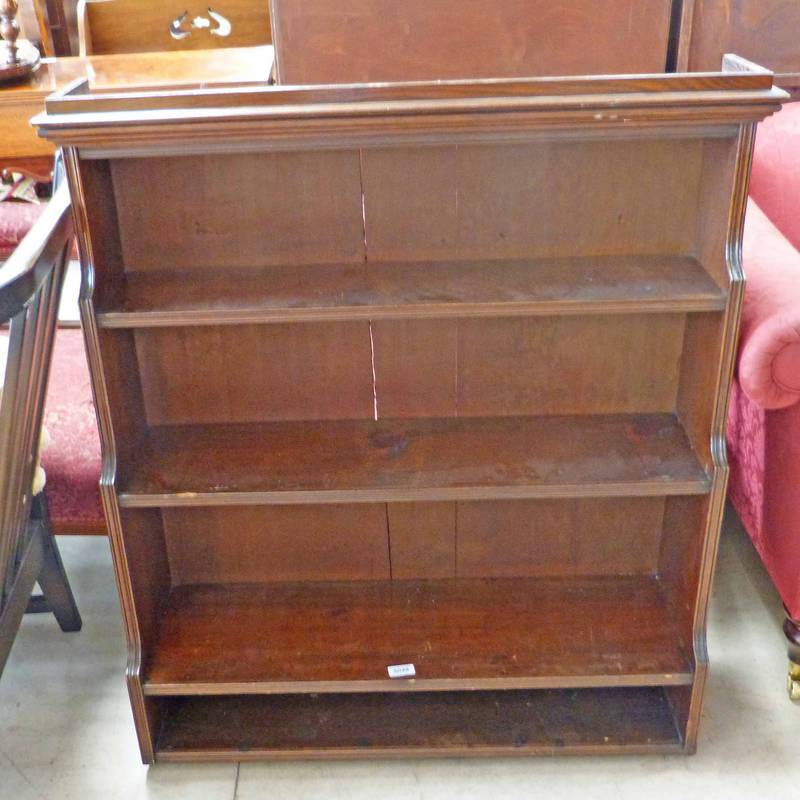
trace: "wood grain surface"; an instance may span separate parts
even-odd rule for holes
[[[683,749],[664,690],[655,688],[568,691],[523,691],[414,694],[334,695],[271,697],[184,698],[166,700],[166,722],[159,739],[157,758],[164,761],[394,757],[547,755],[617,753],[678,753]],[[216,720],[227,720],[223,727]]]
[[[685,648],[671,620],[668,602],[654,576],[592,578],[417,581],[215,585],[193,585],[174,588],[164,609],[158,640],[144,678],[145,691],[152,694],[211,694],[362,691],[420,691],[426,689],[680,684],[692,682]],[[391,680],[387,673],[388,665],[414,663],[415,680]]]
[[[800,87],[800,47],[797,42],[800,28],[800,5],[794,0],[692,0],[693,13],[686,19],[681,36],[686,55],[683,63],[679,63],[679,69],[697,71],[718,68],[725,53],[736,53],[777,73],[777,83],[782,86]]]
[[[694,257],[655,255],[631,255],[519,260],[409,262],[356,264],[284,265],[268,268],[250,267],[208,270],[191,266],[191,281],[184,270],[129,270],[118,306],[98,307],[98,322],[103,327],[142,327],[368,319],[435,318],[477,316],[512,316],[632,313],[646,311],[684,311],[723,310],[726,296]]]
[[[180,8],[157,2],[143,2],[139,0],[84,0],[78,7],[78,25],[81,38],[80,45],[81,55],[123,54],[160,52],[172,54],[176,52],[250,47],[270,44],[272,39],[269,12],[265,3],[254,3],[249,0],[217,0],[214,10],[226,18],[231,26],[229,35],[224,37],[212,35],[209,29],[218,27],[214,19],[209,19],[210,28],[191,28],[191,20],[198,16],[209,18],[206,6],[199,5]],[[189,32],[188,36],[176,39],[170,35],[170,24],[185,11],[190,13],[182,29]]]
[[[280,81],[289,84],[344,83],[542,75],[574,75],[660,72],[665,69],[671,8],[670,0],[612,0],[601,5],[587,0],[562,0],[557,6],[544,0],[494,0],[490,12],[481,0],[463,0],[453,3],[407,0],[400,4],[386,0],[270,0]]]
[[[126,481],[118,486],[121,504],[129,506],[162,506],[264,503],[305,503],[487,499],[555,496],[704,494],[710,480],[697,461],[675,416],[668,414],[645,415],[565,416],[369,421],[289,422],[254,425],[190,425],[151,428]]]

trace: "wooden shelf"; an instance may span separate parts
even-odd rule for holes
[[[288,422],[244,425],[189,425],[151,428],[126,479],[118,485],[120,505],[131,507],[228,504],[368,502],[566,497],[706,494],[711,482],[697,459],[677,418],[670,414],[622,415]]]
[[[435,754],[439,756],[544,755],[614,752],[639,753],[680,752],[684,749],[665,691],[660,688],[400,694],[320,695],[252,697],[248,696],[175,698],[166,701],[164,721],[156,747],[156,758],[161,761],[325,758],[410,757]]]
[[[677,256],[607,256],[599,257],[501,261],[405,263],[333,264],[310,266],[287,266],[257,269],[127,272],[120,307],[103,309],[97,315],[101,327],[122,328],[274,322],[474,316],[715,311],[725,309],[726,296],[694,258]]]
[[[651,576],[603,577],[590,578],[537,578],[214,585],[188,585],[171,590],[144,680],[145,693],[158,695],[396,691],[691,684],[691,664],[657,578]],[[389,680],[388,665],[414,663],[415,680]]]

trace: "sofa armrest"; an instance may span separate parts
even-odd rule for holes
[[[743,260],[747,281],[743,311],[738,367],[739,382],[746,395],[765,409],[783,408],[800,401],[800,254],[767,217],[754,201],[749,200],[744,235]]]

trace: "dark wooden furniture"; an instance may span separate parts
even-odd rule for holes
[[[54,146],[37,135],[29,120],[43,110],[46,96],[78,79],[91,76],[92,86],[111,88],[115,86],[154,86],[160,84],[198,83],[261,82],[267,79],[272,68],[273,48],[269,45],[260,47],[162,53],[98,56],[83,58],[43,59],[39,67],[28,80],[0,86],[0,168],[21,167],[46,174],[52,170]]]
[[[49,40],[48,45],[45,49],[45,54],[49,56],[68,57],[78,54],[77,0],[34,0],[39,17],[44,19],[45,23],[43,27],[47,29],[47,34],[43,33],[43,39]]]
[[[292,84],[491,77],[715,71],[726,53],[737,53],[776,72],[776,84],[800,94],[800,4],[795,0],[611,0],[601,3],[579,0],[555,3],[544,0],[496,0],[489,11],[485,0],[466,0],[448,5],[421,0],[270,0],[274,40],[280,54],[277,65],[280,82]],[[376,44],[390,40],[390,48]]]
[[[78,0],[76,13],[80,56],[151,52],[174,52],[220,48],[256,47],[270,44],[272,40],[268,5],[266,0],[221,0],[210,7],[208,3],[203,3],[172,6],[156,0]]]
[[[39,437],[64,267],[72,239],[72,223],[68,190],[65,184],[55,195],[42,216],[15,252],[0,268],[0,321],[10,324],[7,359],[0,406],[0,544],[0,674],[5,665],[23,614],[30,605],[33,586],[38,582],[44,594],[32,600],[31,611],[52,611],[63,631],[78,631],[81,626],[81,620],[50,528],[45,498],[41,492],[32,498],[31,489],[38,460]]]
[[[705,615],[726,486],[724,423],[742,291],[740,240],[754,126],[783,100],[770,74],[731,58],[726,74],[335,86],[191,88],[102,92],[80,85],[49,99],[39,133],[65,147],[85,272],[81,301],[105,454],[102,484],[129,644],[128,684],[144,760],[694,751],[707,666]],[[392,679],[387,667],[413,663],[415,679]]]
[[[661,72],[665,69],[669,40],[672,0],[609,0],[601,4],[590,0],[494,0],[490,6],[483,0],[463,0],[457,3],[433,3],[425,0],[270,0],[274,40],[280,55],[277,65],[280,82],[293,84],[473,78]]]
[[[724,53],[735,52],[746,58],[767,66],[776,73],[776,83],[783,87],[800,91],[800,4],[795,0],[682,0],[680,4],[682,17],[677,69],[685,71],[701,71],[715,69]]]
[[[385,74],[403,64],[402,79],[409,79],[408,68],[425,78],[433,64],[440,77],[464,77],[457,64],[473,67],[473,77],[484,73],[487,66],[521,75],[716,70],[724,54],[732,51],[775,70],[778,85],[800,92],[800,48],[796,45],[800,14],[796,0],[610,0],[601,4],[578,0],[550,4],[537,0],[504,0],[489,7],[474,0],[460,2],[451,13],[438,2],[395,3],[388,0],[301,0],[286,18],[279,35],[293,47],[305,44],[319,51],[315,59],[303,65],[303,70],[341,70],[347,61],[363,73]],[[57,56],[79,54],[78,26],[99,28],[95,52],[120,52],[250,45],[269,41],[272,35],[265,5],[237,0],[218,9],[234,23],[230,38],[212,37],[207,30],[194,30],[190,37],[173,41],[164,26],[185,8],[170,9],[136,0],[113,0],[93,3],[77,12],[77,0],[47,0],[47,16]],[[395,44],[390,48],[365,48],[361,37],[375,34],[391,27]],[[355,52],[346,58],[334,49],[348,43],[355,44]],[[190,17],[207,14],[206,6],[186,7]],[[380,64],[364,65],[371,52],[380,56]],[[428,25],[429,35],[419,33]],[[462,45],[454,52],[452,42]]]

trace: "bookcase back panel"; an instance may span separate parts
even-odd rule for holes
[[[173,584],[297,581],[377,580],[390,578],[390,561],[385,504],[354,504],[350,505],[304,506],[258,506],[163,509],[164,527]]]
[[[379,261],[465,260],[600,255],[692,254],[696,249],[696,214],[704,151],[702,139],[547,140],[526,144],[498,144],[250,154],[113,160],[111,167],[125,271],[186,270]]]
[[[606,140],[543,141],[527,144],[473,145],[363,150],[363,171],[367,257],[374,261],[542,257],[611,254],[680,254],[693,252],[698,189],[703,150],[701,140],[610,139]]]
[[[122,251],[126,269],[211,269],[221,267],[263,266],[284,263],[363,262],[364,251],[358,151],[327,151],[271,154],[267,153],[114,160],[111,165],[121,235]]]
[[[162,511],[172,585],[211,583],[541,577],[652,574],[657,573],[665,502],[662,497],[563,500],[495,501],[331,505],[315,506],[258,506],[169,508]]]
[[[411,503],[386,503],[388,531],[391,537],[392,577],[397,580],[410,579],[438,579],[455,577],[457,570],[457,539],[456,528],[458,511],[465,504],[452,502],[415,502]]]
[[[603,498],[599,499],[518,501],[499,502],[491,501],[459,503],[457,511],[457,577],[524,577],[617,574],[648,574],[657,572],[659,547],[664,509],[664,498]]]
[[[664,314],[647,318],[641,315],[346,322],[140,329],[134,333],[147,421],[150,425],[291,420],[522,415],[588,413],[639,413],[673,411],[675,405],[686,315]]]
[[[523,414],[622,413],[670,411],[675,407],[685,316],[665,314],[650,317],[641,315],[393,321],[381,320],[372,323],[375,358],[376,393],[379,418],[442,416],[499,416]]]
[[[388,503],[388,517],[393,579],[517,577],[556,577],[572,575],[653,574],[657,571],[665,502],[664,498],[605,498],[601,499],[559,500],[483,501],[449,503]]]
[[[240,422],[297,419],[360,419],[374,417],[374,407],[369,322],[257,326],[166,328],[135,331],[135,337],[147,420],[150,425],[191,423]]]

